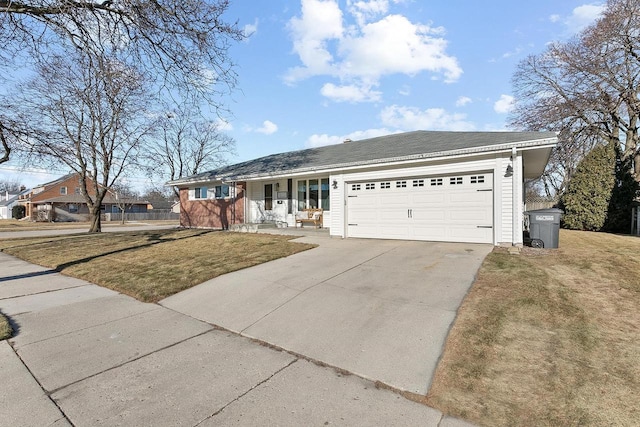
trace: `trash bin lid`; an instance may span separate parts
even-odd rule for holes
[[[556,208],[550,208],[546,209],[542,209],[526,211],[524,213],[525,215],[536,214],[565,214],[563,213],[565,212],[560,209]]]

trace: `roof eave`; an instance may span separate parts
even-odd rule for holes
[[[170,181],[164,185],[171,186],[177,186],[218,181],[237,181],[251,180],[263,178],[273,178],[310,172],[323,172],[366,166],[377,165],[385,163],[398,163],[426,159],[436,159],[456,156],[473,155],[495,152],[495,153],[509,151],[513,148],[520,149],[530,149],[552,147],[557,146],[557,137],[548,138],[516,142],[511,142],[502,144],[467,148],[461,149],[411,155],[354,162],[349,162],[320,166],[313,166],[284,170],[276,173],[270,172],[241,175],[228,175],[224,176],[216,175],[211,175],[206,177],[192,178],[186,178]]]

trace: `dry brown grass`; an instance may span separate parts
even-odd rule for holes
[[[0,233],[14,231],[40,230],[59,229],[83,229],[87,230],[91,227],[89,222],[59,222],[55,223],[26,221],[20,221],[13,219],[0,219]],[[141,222],[160,225],[179,225],[179,220],[168,220],[166,221],[141,221]],[[123,226],[119,221],[103,221],[102,224],[104,227],[119,226]],[[125,222],[124,226],[132,226],[140,225],[139,223],[131,222]]]
[[[8,338],[11,337],[12,331],[12,329],[7,318],[1,313],[0,314],[0,341]]]
[[[480,425],[495,426],[638,426],[640,414],[640,239],[635,237],[561,230],[559,250],[525,250],[519,255],[510,255],[503,249],[497,249],[487,257],[476,282],[460,309],[426,402],[448,414],[467,419]]]
[[[4,252],[43,266],[53,268],[67,275],[79,278],[132,296],[145,302],[154,302],[215,277],[233,271],[291,255],[313,247],[313,245],[289,242],[296,237],[261,234],[244,234],[203,230],[185,230],[172,229],[138,232],[120,232],[4,240],[0,240],[0,250]]]

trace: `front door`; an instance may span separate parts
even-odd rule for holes
[[[273,184],[265,184],[264,187],[264,206],[265,212],[269,212],[273,210]]]

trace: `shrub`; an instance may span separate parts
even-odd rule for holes
[[[26,211],[25,206],[21,205],[17,205],[12,207],[12,217],[15,219],[21,219],[25,217],[26,213]]]

